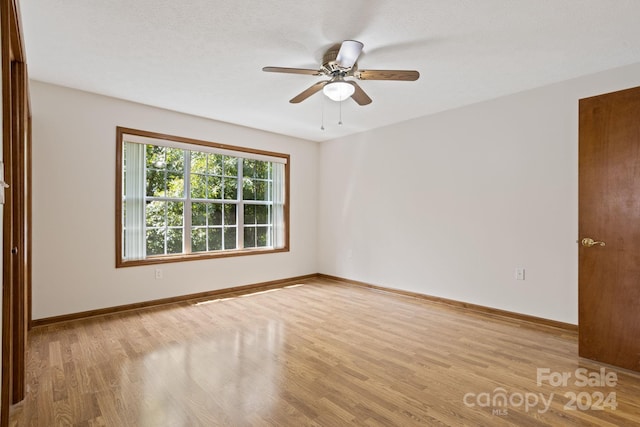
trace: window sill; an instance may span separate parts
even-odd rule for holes
[[[116,259],[116,268],[129,267],[147,265],[153,265],[180,262],[235,257],[253,255],[261,255],[274,253],[289,252],[289,247],[275,248],[233,250],[214,252],[191,254],[161,255],[153,256],[140,260],[126,260]]]

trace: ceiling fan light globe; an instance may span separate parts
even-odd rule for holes
[[[350,84],[346,82],[342,81],[337,81],[329,83],[323,87],[323,93],[330,99],[337,102],[340,102],[345,100],[352,96],[355,90],[355,88]]]

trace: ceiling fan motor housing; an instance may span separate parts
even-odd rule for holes
[[[338,65],[336,59],[341,46],[341,44],[335,44],[328,49],[324,54],[321,68],[325,74],[329,76],[333,76],[344,73],[347,71]],[[351,68],[355,68],[355,64],[354,66]]]

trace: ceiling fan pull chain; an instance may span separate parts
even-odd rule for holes
[[[342,125],[343,124],[342,119],[342,101],[340,101],[339,104],[339,120],[338,125]]]

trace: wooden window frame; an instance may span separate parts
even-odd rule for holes
[[[290,155],[281,153],[231,145],[135,129],[117,126],[116,131],[116,157],[115,226],[116,237],[115,235],[116,268],[135,266],[160,264],[209,259],[288,252],[290,243]],[[193,146],[195,151],[199,147],[205,147],[263,156],[276,157],[284,159],[285,181],[284,214],[284,246],[279,248],[257,248],[229,250],[210,252],[201,252],[185,254],[155,255],[144,259],[132,260],[124,260],[123,255],[122,239],[123,229],[122,225],[123,205],[123,147],[125,135],[130,135],[153,139],[169,141]]]

